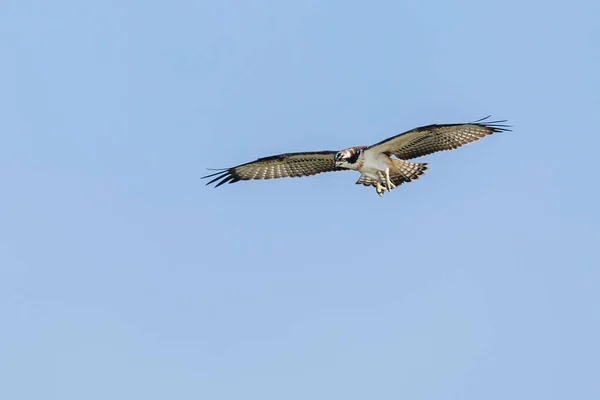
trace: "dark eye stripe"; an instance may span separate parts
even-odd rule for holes
[[[360,153],[357,152],[347,159],[347,162],[351,164],[353,164],[358,160]]]

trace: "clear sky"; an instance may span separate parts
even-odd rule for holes
[[[0,399],[211,399],[305,400],[310,399],[600,399],[600,198],[598,188],[600,133],[600,3],[596,1],[408,1],[147,1],[8,0],[0,4],[0,110]],[[227,167],[281,152],[332,149],[372,143],[420,125],[471,121],[490,114],[513,125],[514,132],[498,134],[456,151],[426,156],[431,168],[424,177],[379,198],[373,189],[356,186],[357,172],[326,174],[308,178],[243,182],[212,189],[199,179],[210,168]]]

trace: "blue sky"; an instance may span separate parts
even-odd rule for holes
[[[4,1],[0,9],[0,108],[0,178],[3,189],[0,198],[0,397],[7,399],[441,399],[596,399],[600,397],[600,292],[598,159],[600,100],[600,5],[591,1],[551,2],[427,2],[127,1],[85,2]],[[431,168],[424,177],[379,198],[373,190],[354,185],[356,173],[324,174],[312,178],[240,183],[212,189],[199,180],[206,168],[227,167],[279,152],[332,149],[371,143],[423,124],[471,121],[490,114],[513,125],[514,132],[495,135],[456,151],[427,156]]]

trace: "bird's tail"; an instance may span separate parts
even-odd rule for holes
[[[410,182],[415,179],[418,179],[428,168],[426,163],[411,162],[405,160],[391,159],[393,165],[390,171],[390,180],[397,186],[405,182]]]

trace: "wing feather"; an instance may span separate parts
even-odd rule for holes
[[[287,153],[266,157],[260,158],[254,161],[229,168],[218,170],[218,172],[204,176],[200,179],[210,178],[214,178],[207,183],[207,185],[217,182],[215,188],[226,183],[234,183],[241,180],[266,179],[272,179],[288,177],[298,177],[309,176],[321,173],[328,172],[346,170],[342,168],[335,167],[335,158],[336,151],[327,151]]]
[[[510,126],[503,124],[507,121],[493,121],[482,123],[491,116],[489,116],[471,123],[453,124],[435,124],[416,128],[384,140],[369,147],[366,151],[371,151],[395,156],[401,159],[407,160],[442,151],[455,149],[464,145],[470,143],[497,132],[510,131]]]

